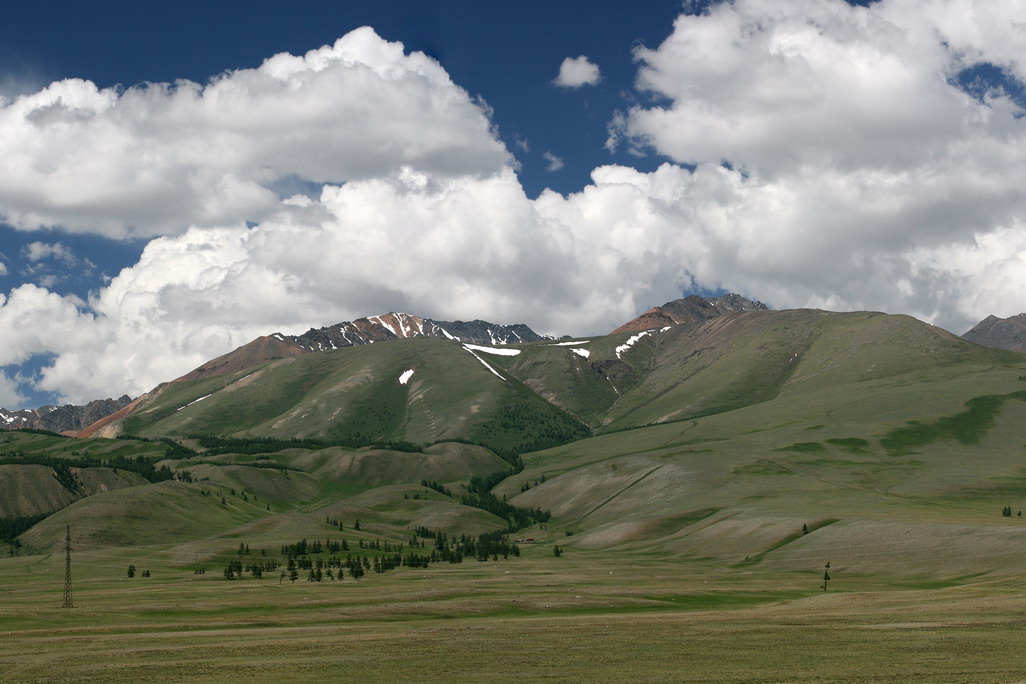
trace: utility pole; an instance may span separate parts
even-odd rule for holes
[[[68,525],[66,535],[66,558],[65,581],[64,589],[63,608],[73,608],[72,595],[71,564],[71,546],[70,525]]]

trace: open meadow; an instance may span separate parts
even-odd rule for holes
[[[4,646],[0,655],[0,678],[7,682],[248,681],[699,681],[724,682],[1019,681],[1026,669],[1026,591],[1020,577],[905,579],[834,572],[826,593],[822,589],[822,567],[800,572],[597,551],[568,551],[555,558],[551,542],[525,546],[521,558],[410,568],[339,581],[282,580],[277,574],[229,581],[215,571],[196,576],[179,549],[155,547],[72,552],[74,608],[63,609],[64,553],[0,560],[0,616]],[[150,577],[126,577],[128,564],[150,571]]]

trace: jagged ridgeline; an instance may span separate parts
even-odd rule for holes
[[[465,344],[442,338],[403,339],[293,356],[226,374],[169,382],[147,395],[130,414],[110,425],[103,434],[125,433],[150,437],[218,436],[313,440],[323,444],[351,447],[401,443],[421,445],[456,439],[481,444],[505,455],[535,451],[605,432],[719,414],[786,395],[888,377],[928,365],[1002,361],[1004,352],[983,350],[911,318],[863,312],[842,315],[810,310],[775,312],[757,309],[690,323],[574,341],[547,340],[501,348]]]

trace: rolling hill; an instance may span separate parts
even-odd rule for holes
[[[550,513],[556,529],[574,533],[570,548],[722,559],[730,564],[795,567],[829,548],[878,548],[903,530],[919,530],[936,544],[963,544],[970,528],[994,547],[1017,542],[1025,530],[996,513],[1026,497],[1022,426],[1026,413],[1026,359],[1020,354],[980,347],[909,317],[869,312],[773,311],[758,309],[653,329],[589,338],[497,346],[470,344],[444,338],[418,337],[290,356],[227,372],[165,383],[99,431],[111,439],[72,440],[51,435],[15,433],[3,467],[38,506],[0,489],[3,517],[58,510],[19,538],[27,547],[57,548],[61,526],[76,519],[95,544],[132,545],[153,538],[183,544],[255,525],[315,530],[326,521],[357,519],[396,539],[418,525],[479,533],[511,526],[512,508]],[[164,481],[135,473],[112,481],[98,454],[113,445],[174,476]],[[95,485],[62,492],[53,487],[57,468],[42,458],[85,459]],[[963,556],[930,567],[906,557],[918,572],[954,572],[972,564]],[[865,555],[856,565],[867,572],[885,572],[888,566]],[[1019,556],[988,564],[987,572],[1008,572]],[[36,463],[13,463],[14,448],[38,455]]]

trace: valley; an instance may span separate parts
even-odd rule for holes
[[[477,680],[798,681],[974,681],[1012,679],[1021,668],[1021,570],[1026,564],[1026,381],[1026,356],[978,346],[908,317],[865,312],[751,310],[609,336],[500,345],[418,337],[301,354],[162,384],[82,439],[34,430],[0,433],[0,515],[8,524],[0,566],[1,617],[7,636],[0,669],[9,681],[279,681],[299,674],[311,681]],[[71,528],[74,608],[61,608],[67,528]],[[324,542],[320,552],[288,552],[300,540]],[[463,543],[458,563],[439,538]],[[412,555],[437,555],[424,568]],[[508,545],[484,551],[491,538]],[[953,645],[947,658],[936,643]]]

